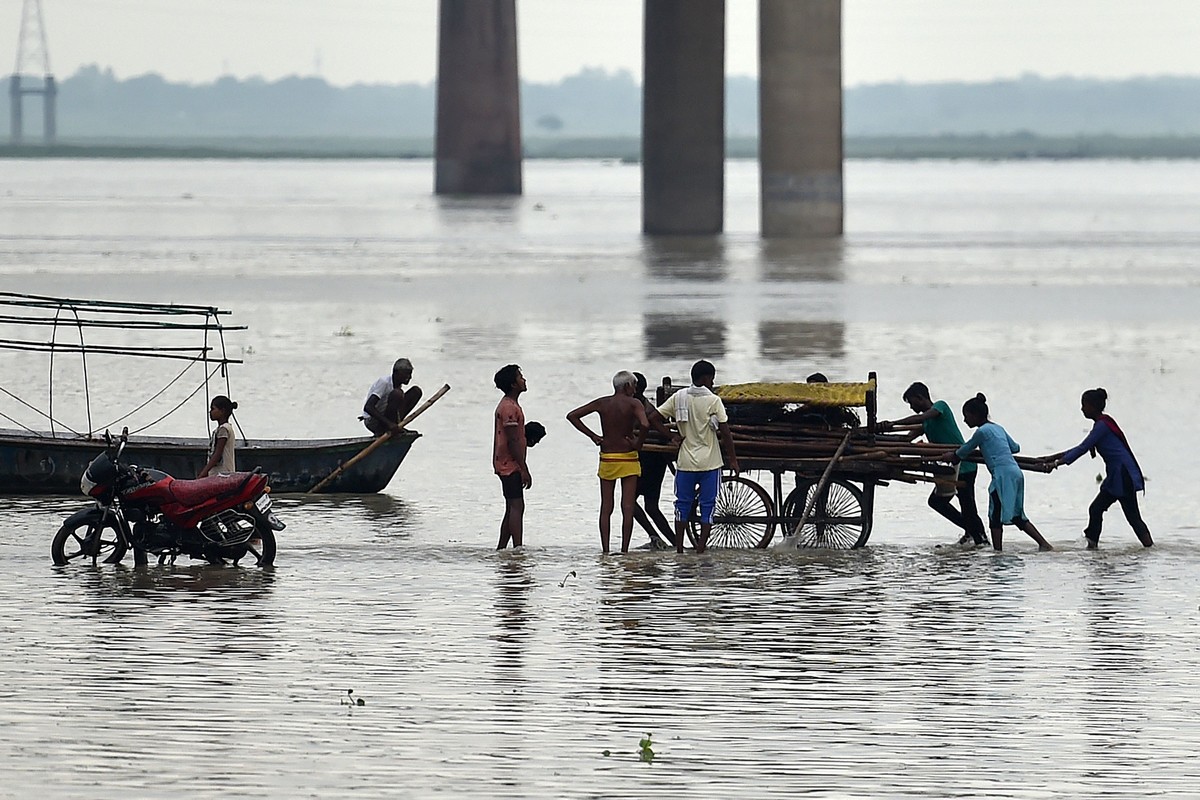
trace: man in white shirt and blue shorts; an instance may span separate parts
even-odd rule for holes
[[[710,534],[722,466],[727,465],[735,474],[739,469],[725,406],[712,390],[715,378],[715,366],[706,360],[699,360],[691,369],[692,384],[688,389],[676,391],[654,412],[662,417],[676,421],[681,439],[675,481],[675,527],[677,552],[683,553],[685,524],[698,500],[702,533],[696,541],[696,552],[703,552]],[[722,444],[728,457],[726,461],[722,456]]]

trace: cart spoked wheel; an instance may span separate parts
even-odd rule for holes
[[[756,482],[742,476],[722,477],[714,509],[713,524],[707,546],[717,548],[765,548],[770,541],[775,531],[774,509],[770,494]],[[699,537],[700,525],[698,510],[695,510],[689,523],[693,540]]]
[[[871,519],[860,488],[846,481],[834,480],[827,484],[822,497],[818,498],[802,530],[792,530],[788,534],[797,536],[798,546],[807,548],[850,549],[865,546],[870,534]],[[788,520],[787,526],[797,526],[816,485],[815,481],[803,481],[785,498],[782,516]]]

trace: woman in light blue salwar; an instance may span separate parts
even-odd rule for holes
[[[994,550],[1002,550],[1002,526],[1010,523],[1031,537],[1039,546],[1040,551],[1053,549],[1024,513],[1024,475],[1012,455],[1021,449],[1002,427],[988,419],[989,414],[985,396],[979,393],[963,405],[964,422],[976,431],[962,446],[947,455],[947,459],[956,463],[978,449],[991,475],[989,487],[989,522]]]

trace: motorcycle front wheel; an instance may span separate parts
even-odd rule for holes
[[[53,562],[58,566],[85,562],[115,564],[120,562],[126,551],[127,545],[112,521],[81,520],[75,523],[64,524],[55,535],[51,547]]]

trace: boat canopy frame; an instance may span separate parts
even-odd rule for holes
[[[227,395],[231,393],[227,365],[243,363],[241,359],[229,358],[224,332],[246,330],[246,325],[226,325],[220,318],[232,312],[212,306],[76,299],[0,291],[0,326],[16,326],[19,338],[0,338],[0,350],[48,353],[49,366],[47,408],[45,412],[0,385],[0,391],[49,421],[51,438],[59,438],[56,425],[75,436],[88,438],[129,418],[160,397],[197,364],[202,364],[204,376],[200,384],[181,401],[161,416],[132,432],[143,431],[166,419],[203,389],[207,407],[210,401],[210,381],[219,373],[224,380]],[[102,426],[93,426],[88,369],[88,355],[144,358],[187,362],[181,371],[164,386],[136,407]],[[54,417],[54,361],[57,354],[79,355],[88,432],[79,432]],[[200,345],[180,345],[175,342],[160,346],[89,344],[84,331],[110,329],[197,334],[202,339]],[[0,416],[36,436],[44,436],[0,411]],[[60,341],[60,332],[74,332],[77,341]],[[49,339],[39,338],[37,332],[49,327]]]

